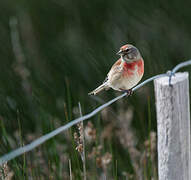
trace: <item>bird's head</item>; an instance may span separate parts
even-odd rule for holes
[[[130,62],[138,60],[141,58],[141,55],[138,49],[134,46],[130,44],[125,44],[127,45],[122,46],[117,54],[120,55],[123,60],[127,62]]]

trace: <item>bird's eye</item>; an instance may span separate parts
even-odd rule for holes
[[[128,52],[130,49],[128,48],[124,51]]]

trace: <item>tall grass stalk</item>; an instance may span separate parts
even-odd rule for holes
[[[86,180],[87,179],[86,174],[86,164],[85,149],[85,138],[84,129],[83,122],[84,121],[80,122],[82,129],[82,135],[81,133],[82,138],[83,150],[81,154],[81,158],[83,163],[83,174],[84,180]],[[78,106],[79,104],[79,111],[81,118],[83,116],[82,113],[81,105],[79,101]]]
[[[72,173],[71,164],[71,160],[69,158],[69,172],[70,180],[72,180]]]

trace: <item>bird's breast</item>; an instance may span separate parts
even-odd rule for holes
[[[124,62],[123,67],[123,71],[122,76],[124,77],[128,77],[136,75],[142,76],[144,72],[144,63],[142,59],[140,59],[140,60],[129,63]]]
[[[110,87],[116,90],[119,90],[123,89],[125,90],[130,89],[136,85],[141,79],[143,75],[144,71],[144,63],[142,59],[129,63],[123,62],[120,58],[114,65],[108,75],[108,82]]]
[[[134,87],[141,79],[143,75],[144,71],[144,63],[142,59],[140,60],[139,60],[135,62],[129,63],[125,63],[123,67],[123,70],[121,80],[120,78],[119,83],[118,85],[119,89],[130,89]]]

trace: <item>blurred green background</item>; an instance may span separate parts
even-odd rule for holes
[[[108,1],[99,0],[91,1],[84,0],[78,1],[70,0],[12,1],[0,1],[0,123],[1,127],[0,146],[0,154],[2,155],[17,147],[23,145],[79,116],[78,111],[78,101],[82,106],[83,114],[90,112],[102,103],[86,94],[98,86],[105,78],[112,64],[119,58],[116,53],[123,44],[130,43],[136,46],[140,51],[145,61],[145,72],[143,80],[160,73],[164,73],[182,61],[188,60],[191,56],[191,31],[190,26],[191,16],[190,9],[191,3],[187,1],[132,1],[128,0]],[[87,163],[88,179],[100,179],[104,173],[111,179],[121,179],[125,178],[136,179],[146,179],[157,178],[156,145],[153,151],[155,157],[152,157],[151,146],[153,133],[156,133],[156,125],[153,83],[142,88],[129,98],[125,98],[114,104],[103,112],[91,119],[97,134],[96,141],[87,145],[86,152],[90,152],[93,146],[102,145],[101,154],[108,152],[112,155],[112,161],[108,166],[107,171],[102,167],[97,167],[96,160]],[[13,179],[69,179],[68,159],[71,159],[73,179],[82,179],[82,163],[78,153],[75,149],[75,141],[72,133],[78,129],[74,127],[68,134],[59,135],[33,151],[8,163]],[[120,94],[110,90],[97,96],[104,102],[115,97]],[[109,135],[103,137],[102,133],[106,131]],[[137,151],[134,155],[132,151]],[[148,157],[145,153],[149,153]]]

